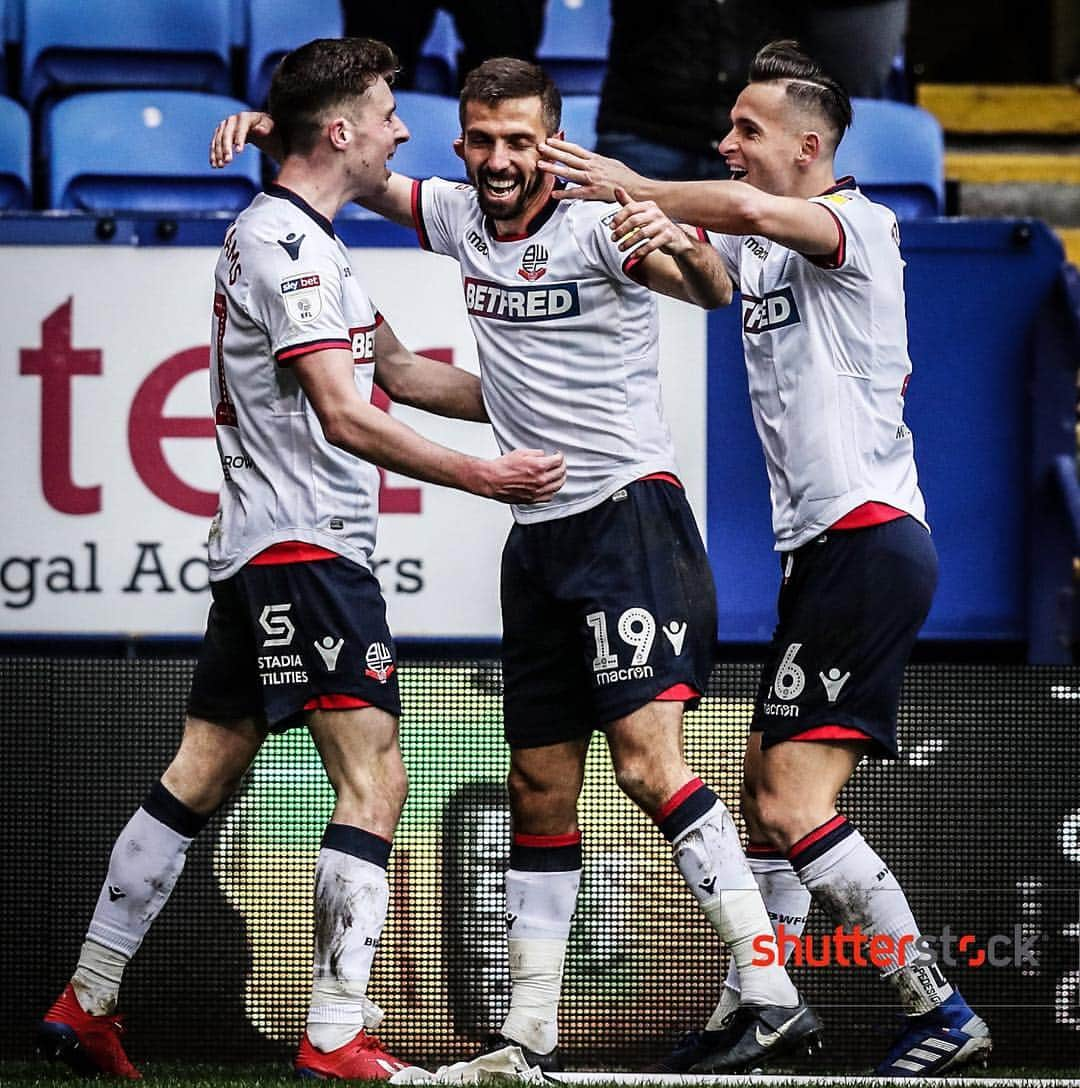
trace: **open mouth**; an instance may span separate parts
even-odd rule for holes
[[[740,180],[746,177],[747,172],[746,168],[734,165],[729,163],[728,167],[731,179],[734,180]]]
[[[520,186],[520,182],[516,179],[510,178],[494,178],[486,175],[482,180],[482,185],[485,195],[493,200],[504,201],[513,198]]]

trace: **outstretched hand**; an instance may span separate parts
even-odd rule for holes
[[[279,161],[281,157],[280,143],[275,132],[274,120],[267,113],[256,111],[243,111],[229,116],[218,123],[211,140],[209,156],[211,167],[222,168],[231,162],[236,154],[241,153],[249,141],[258,148]]]
[[[575,187],[556,189],[552,195],[557,199],[586,199],[612,202],[616,199],[615,189],[620,188],[629,193],[635,193],[643,181],[641,177],[618,160],[599,155],[571,142],[555,138],[550,138],[539,145],[540,159],[538,165],[540,170],[574,183]]]
[[[519,504],[531,504],[550,500],[563,485],[566,477],[565,459],[562,453],[547,454],[540,450],[530,449],[518,449],[486,463],[487,467],[487,486],[484,491],[487,496],[501,502]]]

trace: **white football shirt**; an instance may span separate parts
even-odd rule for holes
[[[254,199],[229,228],[215,271],[215,295],[211,342],[210,380],[218,447],[224,474],[219,507],[209,537],[210,578],[226,579],[264,548],[286,540],[316,544],[366,567],[375,543],[379,482],[377,468],[328,443],[314,410],[289,367],[290,361],[309,352],[338,347],[352,351],[356,386],[363,400],[370,399],[374,368],[374,331],[381,319],[351,270],[348,252],[335,235],[331,223],[289,190],[274,185]]]
[[[766,459],[777,551],[794,550],[864,503],[878,501],[906,512],[925,524],[925,504],[918,486],[911,431],[903,420],[904,398],[912,368],[908,354],[902,260],[896,218],[888,208],[870,201],[848,178],[828,193],[813,199],[834,214],[842,238],[833,260],[814,260],[763,237],[709,234],[742,296],[742,334],[754,420]]]
[[[499,238],[481,210],[473,187],[432,179],[414,183],[413,208],[418,237],[425,248],[454,257],[460,264],[466,307],[478,348],[484,401],[501,451],[530,447],[565,454],[567,482],[548,504],[512,507],[518,522],[550,520],[593,508],[631,481],[654,472],[677,473],[673,442],[663,417],[658,370],[658,314],[654,295],[626,272],[633,259],[610,241],[610,219],[619,206],[587,202],[550,202],[532,221],[525,235]]]

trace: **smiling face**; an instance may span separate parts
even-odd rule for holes
[[[494,103],[472,100],[465,103],[463,135],[455,146],[465,163],[469,178],[476,188],[481,209],[495,222],[499,234],[520,233],[538,209],[546,203],[555,180],[538,169],[538,145],[550,135],[544,122],[541,97],[503,99]]]
[[[783,81],[750,83],[740,94],[731,112],[732,128],[718,149],[725,159],[734,180],[742,180],[765,192],[775,195],[803,195],[806,167],[823,166],[831,173],[831,163],[816,157],[818,142],[814,141],[815,154],[807,160],[807,137],[811,119],[789,100]]]
[[[408,140],[410,135],[406,126],[396,114],[396,106],[391,90],[384,79],[379,78],[346,110],[342,111],[350,131],[350,141],[347,150],[346,170],[354,198],[358,196],[375,195],[385,190],[390,172],[388,161],[393,155],[398,145]]]

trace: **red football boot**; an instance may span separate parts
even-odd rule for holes
[[[103,1074],[141,1080],[141,1075],[128,1058],[119,1039],[124,1030],[120,1015],[91,1015],[83,1010],[70,983],[50,1009],[38,1028],[37,1047],[39,1054],[51,1060],[60,1059],[80,1073],[87,1075]]]
[[[329,1052],[322,1052],[313,1046],[306,1032],[301,1042],[294,1064],[297,1076],[320,1079],[342,1079],[387,1080],[396,1072],[409,1066],[387,1052],[376,1037],[361,1029],[355,1037],[341,1047]]]

